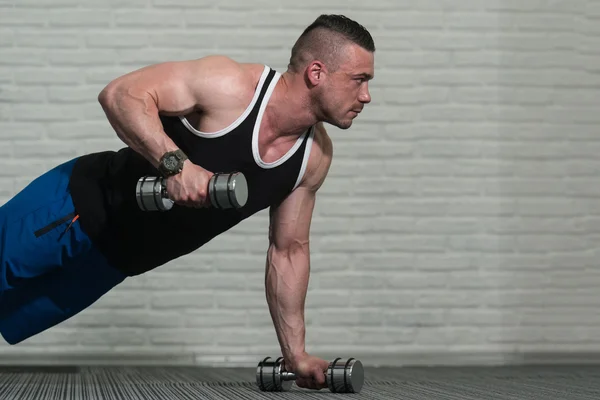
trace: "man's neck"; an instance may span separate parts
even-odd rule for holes
[[[318,122],[311,108],[311,104],[306,92],[300,89],[299,83],[294,80],[301,78],[292,76],[288,71],[282,74],[276,85],[269,102],[265,110],[265,114],[263,118],[269,127],[272,134],[268,141],[271,142],[281,138],[295,140],[307,130]]]

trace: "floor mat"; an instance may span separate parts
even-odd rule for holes
[[[293,386],[291,391],[283,393],[265,393],[258,390],[254,381],[254,370],[249,368],[151,367],[18,367],[0,367],[0,399],[38,400],[49,399],[73,400],[86,399],[92,400],[183,399],[249,399],[351,399],[355,398],[379,400],[396,399],[431,399],[466,400],[501,399],[529,400],[568,399],[600,400],[600,367],[592,366],[489,367],[373,368],[365,367],[365,383],[360,394],[332,394],[328,390],[312,391]]]

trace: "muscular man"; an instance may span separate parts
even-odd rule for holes
[[[14,345],[79,313],[125,279],[143,273],[193,251],[262,209],[270,209],[269,245],[266,258],[266,297],[287,369],[296,372],[298,386],[316,389],[326,387],[323,373],[328,363],[305,352],[304,306],[309,277],[309,232],[316,192],[323,183],[331,163],[333,145],[324,128],[323,121],[346,130],[370,99],[368,82],[374,75],[374,42],[368,31],[356,22],[340,15],[322,15],[306,28],[293,47],[288,70],[282,75],[265,65],[238,63],[224,56],[209,56],[193,61],[167,62],[145,67],[115,79],[102,90],[98,99],[118,137],[128,146],[116,152],[109,151],[79,156],[39,176],[0,209],[0,332],[7,342]],[[248,200],[244,208],[220,210],[210,207],[206,189],[212,173],[241,171],[248,181]],[[176,205],[168,212],[143,212],[136,203],[135,188],[140,176],[166,176],[167,192]],[[163,160],[173,152],[182,157],[180,166],[171,170]]]

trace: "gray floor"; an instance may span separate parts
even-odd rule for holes
[[[365,368],[365,384],[360,394],[331,394],[328,390],[310,391],[293,387],[289,393],[261,393],[255,386],[253,369],[242,369],[174,367],[0,367],[0,399],[38,400],[103,399],[117,400],[128,399],[326,399],[358,398],[363,399],[551,399],[600,399],[600,366],[480,367],[406,368]]]

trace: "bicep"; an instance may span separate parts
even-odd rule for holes
[[[138,98],[150,96],[153,100],[159,112],[175,115],[181,115],[208,107],[212,96],[219,92],[217,85],[228,85],[241,76],[241,69],[235,61],[223,56],[209,56],[196,60],[165,62],[144,67],[124,75],[110,82],[99,95],[100,99],[114,95]]]
[[[322,125],[319,125],[320,134],[315,137],[317,145],[313,146],[314,158],[310,158],[305,179],[280,205],[271,207],[269,235],[270,243],[278,249],[290,250],[307,246],[309,241],[310,226],[316,199],[316,194],[323,183],[328,173],[332,157],[332,144]]]

